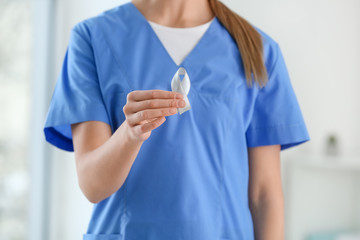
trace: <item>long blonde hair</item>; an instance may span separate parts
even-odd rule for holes
[[[243,62],[243,66],[245,71],[245,75],[248,86],[252,86],[252,81],[251,74],[253,74],[255,82],[260,86],[265,86],[268,80],[268,76],[263,57],[263,48],[262,37],[254,27],[246,20],[230,9],[228,7],[218,0],[209,0],[210,6],[214,14],[218,19],[224,26],[233,38],[237,45]]]

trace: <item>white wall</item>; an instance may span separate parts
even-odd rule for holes
[[[357,93],[360,86],[360,0],[316,0],[228,0],[223,2],[238,13],[270,35],[279,43],[284,55],[293,84],[311,137],[311,141],[292,149],[286,150],[282,153],[283,160],[304,153],[319,154],[323,152],[325,138],[328,133],[334,132],[339,135],[342,153],[349,155],[355,153],[356,149],[360,149],[360,142],[357,138],[360,134],[360,109],[359,105],[360,97]],[[53,160],[53,210],[52,225],[53,239],[81,239],[81,235],[86,229],[90,216],[91,206],[80,191],[77,182],[74,159],[73,155],[54,149],[55,158]],[[56,63],[55,70],[59,73],[71,27],[78,21],[124,2],[111,0],[106,1],[84,0],[73,1],[67,0],[58,1],[57,34]],[[299,231],[292,226],[293,231]]]
[[[357,93],[360,85],[360,1],[356,0],[320,0],[316,1],[308,0],[242,0],[240,1],[225,1],[236,8],[237,12],[261,28],[280,43],[288,68],[312,138],[311,143],[307,144],[305,149],[318,154],[322,151],[324,140],[328,132],[333,131],[339,134],[342,151],[347,155],[360,148],[360,142],[358,138],[360,131],[359,121],[360,117],[359,97]]]

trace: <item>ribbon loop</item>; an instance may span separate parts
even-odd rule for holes
[[[188,98],[187,96],[190,90],[190,80],[185,68],[181,67],[180,67],[174,75],[171,82],[171,87],[172,91],[180,93],[185,97],[183,99],[186,103],[185,107],[181,108],[177,108],[177,112],[180,114],[190,109],[191,109],[190,103]],[[184,75],[183,79],[181,81],[180,76],[180,75]]]

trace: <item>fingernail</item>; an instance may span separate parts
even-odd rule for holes
[[[182,94],[178,94],[177,93],[176,98],[183,98],[183,95]]]
[[[180,100],[179,102],[179,106],[182,107],[184,107],[186,104],[184,100]]]

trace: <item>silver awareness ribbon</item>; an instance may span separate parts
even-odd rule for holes
[[[181,108],[177,108],[177,113],[181,114],[191,109],[190,103],[188,98],[187,96],[189,92],[190,88],[190,80],[185,68],[181,67],[180,67],[174,75],[171,82],[171,87],[172,91],[180,93],[184,96],[183,99],[184,100],[186,104],[185,107]],[[180,75],[184,75],[183,80],[180,79]]]

